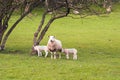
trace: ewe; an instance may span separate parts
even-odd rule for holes
[[[60,40],[55,39],[55,37],[53,36],[49,36],[49,39],[47,45],[48,50],[51,52],[51,59],[53,59],[53,56],[55,60],[56,58],[56,52],[60,52],[62,51],[62,44]],[[61,54],[59,53],[59,58],[61,58]]]

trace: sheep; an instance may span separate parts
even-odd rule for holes
[[[73,10],[74,15],[75,14],[79,14],[79,11],[75,10]]]
[[[36,50],[38,54],[38,56],[42,56],[42,51],[46,52],[45,53],[45,58],[46,58],[48,54],[48,50],[47,46],[42,46],[36,45],[38,46],[33,46],[34,50]]]
[[[53,36],[49,36],[49,39],[47,45],[48,50],[51,52],[51,59],[53,59],[53,56],[55,60],[56,58],[56,52],[60,52],[62,51],[62,44],[60,40],[58,40]],[[61,58],[61,54],[59,53],[59,58]]]
[[[72,54],[73,56],[73,60],[77,60],[77,49],[73,48],[68,48],[70,49],[62,49],[62,52],[66,54],[66,58],[69,59],[69,54]]]
[[[106,8],[106,12],[107,14],[111,13],[112,9],[111,11],[112,7],[113,6],[109,6]]]

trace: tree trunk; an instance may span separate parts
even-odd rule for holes
[[[44,36],[51,24],[55,19],[56,18],[51,18],[49,21],[40,34],[40,35],[36,43],[39,44],[43,38]]]
[[[2,36],[2,21],[0,17],[0,45],[1,43],[3,34]]]
[[[34,0],[36,1],[33,0],[29,2],[26,3],[26,0],[18,2],[19,1],[10,0],[6,0],[8,1],[2,0],[4,1],[0,2],[1,6],[0,7],[0,50],[3,50],[5,46],[7,40],[12,31],[13,31],[19,22],[27,15],[35,8],[39,5],[40,5],[41,1],[39,0]],[[16,22],[9,28],[8,32],[6,32],[5,36],[4,34],[7,29],[9,20],[10,20],[11,16],[15,9],[19,9],[17,8],[23,9],[24,7],[22,6],[26,6],[27,8],[27,10],[23,11],[24,12],[20,11],[24,14],[21,14],[20,19],[19,17],[17,21],[16,19]],[[19,4],[16,3],[17,1],[18,3]]]
[[[45,11],[42,16],[42,19],[39,26],[37,30],[34,34],[34,39],[33,40],[34,46],[37,45],[38,45],[37,40],[38,35],[40,32],[45,20],[45,16],[47,15],[48,11]]]
[[[28,14],[29,14],[30,11],[27,12],[20,17],[12,26],[8,31],[4,37],[1,43],[1,46],[0,46],[2,50],[4,49],[6,42],[9,36],[14,29],[21,20]]]
[[[1,45],[3,35],[2,31],[0,29],[0,43]]]
[[[3,50],[3,46],[1,46],[2,39],[3,37],[3,33],[0,32],[0,50]]]
[[[5,33],[6,29],[4,28],[2,27],[4,26],[0,26],[0,50],[4,50],[4,46],[1,45],[4,33]]]

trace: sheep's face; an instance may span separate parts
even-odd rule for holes
[[[49,40],[50,42],[54,42],[55,41],[55,37],[53,36],[49,36]]]

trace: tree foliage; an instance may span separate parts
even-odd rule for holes
[[[0,0],[0,50],[3,50],[5,46],[7,40],[12,31],[13,31],[19,22],[33,10],[37,7],[40,6],[44,7],[44,11],[42,15],[42,18],[40,24],[34,34],[34,44],[32,45],[38,45],[40,43],[48,29],[53,21],[60,18],[68,16],[70,14],[80,15],[80,17],[84,17],[90,15],[98,15],[104,13],[105,10],[109,10],[110,13],[111,7],[111,0]],[[12,26],[9,26],[9,22],[11,17],[16,10],[19,10],[21,14],[20,15],[20,16]],[[51,18],[50,19],[46,24],[44,23],[48,14],[51,14]],[[46,25],[43,27],[44,24]],[[5,35],[5,31],[6,33]]]
[[[43,12],[43,17],[42,17],[40,25],[39,25],[37,30],[34,35],[34,45],[38,45],[43,38],[45,34],[50,26],[51,23],[56,19],[68,16],[70,14],[80,15],[80,17],[84,17],[90,15],[97,15],[105,13],[105,11],[110,5],[111,7],[111,1],[109,0],[45,0],[45,4],[46,8],[44,14]],[[46,17],[44,17],[48,14],[51,13],[52,17],[51,18],[48,22],[44,27],[42,30],[42,27],[43,25]]]
[[[3,50],[6,42],[10,34],[15,28],[18,23],[26,16],[36,7],[41,4],[41,1],[39,0],[0,0],[0,50]],[[21,13],[20,16],[12,26],[9,26],[9,22],[11,17],[16,10],[20,10]],[[7,33],[6,31],[6,35],[5,32],[6,30],[7,32],[8,27],[10,27],[8,31]]]

